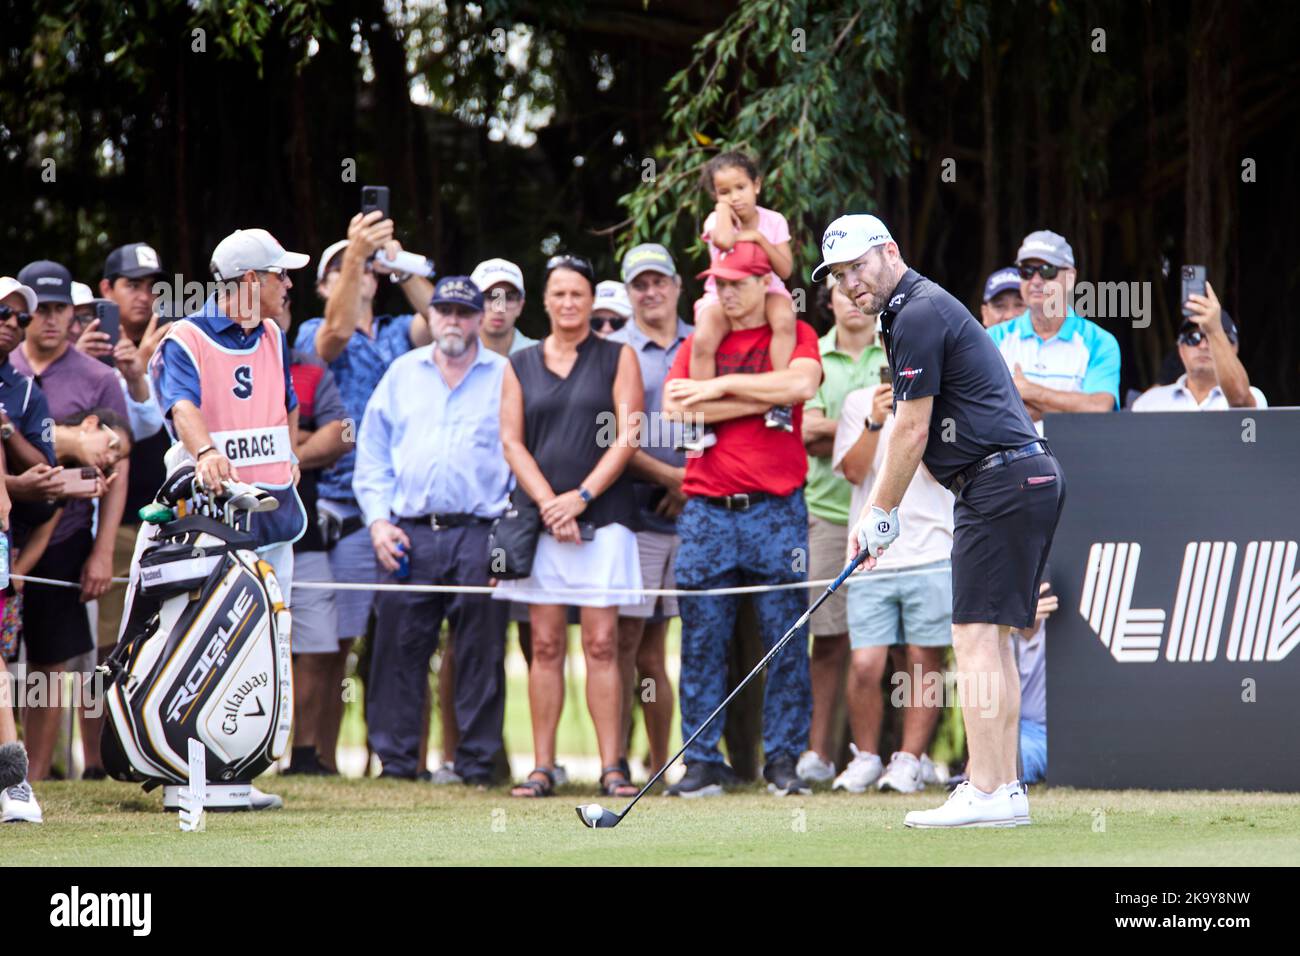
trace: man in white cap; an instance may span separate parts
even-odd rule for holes
[[[501,258],[492,258],[479,263],[471,274],[471,280],[484,293],[485,311],[479,337],[487,348],[503,356],[511,354],[536,344],[538,340],[525,336],[516,326],[525,304],[525,292],[522,272],[517,264]]]
[[[172,323],[150,362],[155,392],[172,435],[195,462],[196,476],[208,489],[218,489],[226,479],[252,483],[270,492],[280,503],[276,510],[251,516],[258,554],[273,567],[287,604],[292,604],[293,544],[306,530],[306,512],[295,488],[298,476],[296,456],[298,409],[290,372],[291,354],[287,340],[275,321],[286,307],[292,283],[288,272],[308,265],[308,255],[287,251],[266,229],[238,229],[216,245],[209,267],[219,286],[199,312]],[[251,788],[251,809],[274,809],[283,805],[281,798]]]
[[[952,556],[952,633],[960,687],[982,689],[961,699],[970,754],[969,777],[939,809],[907,813],[907,827],[1012,827],[1029,823],[1028,803],[1016,769],[1019,711],[1019,677],[1010,642],[1010,630],[1035,624],[1040,581],[1064,499],[1064,474],[1045,442],[1039,439],[1006,365],[986,330],[956,298],[906,265],[887,227],[873,215],[846,215],[829,224],[821,242],[823,261],[812,274],[814,281],[828,271],[864,314],[878,314],[878,330],[891,368],[895,402],[894,430],[869,498],[850,537],[850,554],[865,550],[868,571],[901,532],[898,507],[920,465],[955,495]]]

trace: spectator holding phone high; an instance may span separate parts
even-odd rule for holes
[[[324,317],[310,318],[298,328],[294,350],[325,362],[333,376],[345,408],[344,436],[349,445],[346,453],[319,474],[317,507],[333,579],[368,584],[379,579],[379,566],[352,487],[357,437],[369,399],[392,362],[411,349],[433,342],[427,312],[434,288],[421,276],[392,273],[377,257],[377,253],[396,254],[402,247],[393,235],[394,225],[380,210],[374,210],[352,217],[346,237],[323,250],[318,263],[316,291],[325,303]],[[365,633],[374,592],[349,589],[335,594],[339,647],[329,684],[340,686],[352,642]],[[317,743],[321,762],[327,770],[334,770],[334,746],[343,712],[341,694],[328,694]],[[381,281],[399,285],[412,311],[395,315],[373,313]]]
[[[555,786],[556,730],[564,699],[564,662],[567,643],[566,605],[580,606],[588,705],[595,727],[602,768],[600,783],[605,795],[630,796],[637,792],[619,763],[622,732],[622,682],[619,671],[617,621],[619,606],[637,602],[642,580],[636,539],[637,505],[627,467],[637,447],[636,421],[645,406],[640,367],[630,346],[597,337],[590,326],[596,288],[592,267],[586,259],[565,255],[549,259],[542,298],[552,331],[541,343],[510,356],[503,383],[500,431],[506,458],[518,484],[511,501],[518,505],[522,495],[536,504],[543,524],[529,577],[501,582],[494,597],[531,604],[532,654],[529,670],[529,694],[536,767],[511,793],[521,798],[550,796]]]
[[[80,583],[80,601],[72,601],[66,588],[33,583],[25,589],[23,608],[23,628],[31,667],[52,672],[63,671],[71,660],[95,648],[86,604],[106,592],[112,573],[113,546],[124,508],[128,465],[123,461],[107,479],[97,468],[94,480],[82,483],[79,469],[63,469],[59,497],[69,498],[33,576]],[[70,272],[57,262],[39,261],[28,264],[19,274],[19,281],[36,290],[37,306],[24,340],[9,357],[16,371],[31,377],[41,389],[48,403],[49,420],[44,426],[52,433],[54,422],[105,406],[126,420],[126,404],[114,370],[73,348],[66,335],[73,315]],[[32,779],[41,779],[48,771],[61,708],[32,707],[25,718]],[[92,532],[93,514],[91,498],[101,498],[96,529]]]
[[[1152,388],[1137,399],[1131,407],[1134,412],[1224,410],[1231,408],[1268,407],[1263,392],[1251,385],[1246,371],[1238,356],[1238,331],[1228,313],[1222,309],[1213,289],[1207,281],[1204,295],[1190,294],[1186,307],[1190,315],[1181,322],[1177,335],[1178,356],[1186,372],[1172,384]]]

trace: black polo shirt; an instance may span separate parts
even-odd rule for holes
[[[887,308],[880,314],[881,337],[892,369],[895,400],[905,401],[934,396],[928,443],[922,460],[938,482],[946,485],[963,469],[994,452],[1023,446],[1039,438],[1006,364],[989,334],[960,302],[940,286],[909,268],[894,290]]]

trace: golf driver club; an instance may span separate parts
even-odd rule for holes
[[[683,754],[694,741],[744,688],[782,649],[816,611],[857,568],[868,556],[865,549],[858,554],[784,635],[685,742],[679,751],[671,757],[620,812],[616,813],[595,803],[581,805],[575,809],[582,823],[589,828],[612,828],[618,825],[641,798]]]

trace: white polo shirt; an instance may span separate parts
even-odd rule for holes
[[[876,567],[881,570],[897,570],[950,559],[953,541],[953,495],[935,480],[922,463],[899,505],[899,520],[902,532],[881,556]],[[865,429],[865,419],[871,408],[874,386],[851,391],[844,401],[837,425],[831,463],[835,474],[843,478],[842,460]],[[850,528],[855,526],[869,500],[873,483],[883,464],[888,443],[896,418],[892,414],[887,417],[879,436],[871,468],[862,483],[853,486],[850,508]]]
[[[1204,401],[1198,403],[1193,394],[1186,386],[1187,375],[1183,374],[1174,384],[1151,389],[1135,400],[1131,407],[1132,411],[1141,412],[1228,410],[1230,406],[1226,397],[1218,385],[1211,389]],[[1264,395],[1258,388],[1251,386],[1250,390],[1255,399],[1257,408],[1267,408],[1268,404]]]

